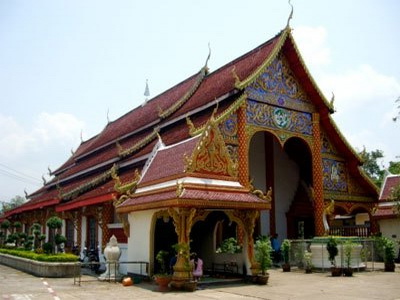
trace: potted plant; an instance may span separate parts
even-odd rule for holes
[[[382,237],[384,246],[384,260],[385,272],[394,272],[395,268],[395,246],[394,242],[390,239],[385,237]]]
[[[289,258],[291,246],[291,244],[290,240],[286,239],[282,242],[281,249],[284,263],[282,265],[283,272],[290,272],[291,268]]]
[[[355,246],[355,244],[351,241],[353,240],[349,240],[344,243],[344,248],[343,248],[345,259],[345,265],[346,267],[343,271],[344,276],[351,277],[353,274],[353,270],[351,266],[352,252]]]
[[[257,275],[257,282],[260,284],[267,284],[269,278],[269,274],[267,272],[268,268],[270,267],[272,263],[271,256],[272,251],[273,251],[270,240],[267,237],[263,236],[256,241],[255,246],[255,258],[259,265],[261,272],[262,273]]]
[[[166,261],[168,257],[169,253],[168,252],[164,250],[160,250],[156,255],[156,259],[160,267],[159,272],[154,275],[154,278],[156,282],[159,286],[159,291],[164,291],[168,290],[168,286],[171,280],[171,275],[167,273]]]
[[[305,249],[303,258],[304,262],[305,273],[312,273],[313,264],[312,263],[312,252],[306,250]]]
[[[338,254],[338,248],[337,241],[334,237],[330,237],[328,240],[326,247],[326,248],[328,252],[329,260],[331,263],[331,273],[333,277],[341,276],[342,272],[341,268],[337,267],[335,258]]]

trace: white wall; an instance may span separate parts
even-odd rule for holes
[[[264,132],[255,134],[252,140],[250,145],[249,154],[249,159],[250,179],[254,179],[253,184],[255,188],[265,192],[267,191],[266,182],[266,171],[265,146],[265,139]],[[260,230],[262,235],[266,235],[269,234],[270,222],[269,211],[262,211],[260,216],[261,226]]]
[[[286,213],[289,209],[298,186],[299,179],[299,169],[297,164],[289,158],[277,140],[273,138],[274,168],[274,184],[275,206],[276,228],[280,241],[287,237],[287,230]],[[252,139],[249,152],[249,157],[250,178],[254,179],[253,184],[255,188],[263,191],[267,191],[266,182],[266,169],[265,150],[264,133],[257,133]],[[261,211],[261,235],[270,235],[270,222],[269,211]]]
[[[365,223],[365,222],[369,221],[369,217],[368,213],[359,213],[355,215],[355,221],[356,225],[364,225]]]
[[[398,241],[400,241],[400,218],[395,218],[393,219],[387,219],[378,221],[379,227],[380,225],[380,230],[382,233],[382,235],[395,241],[396,253],[395,251],[396,257],[397,257],[399,246]]]
[[[298,165],[288,157],[288,156],[275,139],[274,142],[274,167],[275,173],[274,182],[275,206],[276,228],[278,235],[278,239],[280,242],[287,237],[287,230],[286,213],[289,209],[298,186],[299,180],[300,178]]]
[[[151,236],[152,230],[151,230],[153,215],[158,210],[149,210],[143,211],[133,212],[129,214],[128,218],[130,226],[130,236],[128,239],[128,249],[127,257],[128,261],[142,261],[151,263],[151,247],[153,236]],[[128,265],[128,272],[136,273],[140,273],[139,266],[135,265]]]

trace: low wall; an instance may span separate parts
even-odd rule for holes
[[[14,256],[0,253],[0,264],[6,265],[8,266],[39,277],[74,277],[74,275],[78,275],[80,271],[80,267],[79,264],[72,262],[65,262],[61,263],[53,262],[44,262],[36,261]]]

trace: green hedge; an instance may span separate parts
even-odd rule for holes
[[[48,255],[46,254],[40,254],[30,251],[21,250],[7,249],[0,249],[0,253],[11,255],[33,260],[47,262],[77,262],[78,260],[78,256],[71,254],[64,253]]]

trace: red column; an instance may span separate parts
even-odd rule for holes
[[[248,187],[249,183],[249,172],[248,149],[248,143],[245,129],[246,127],[246,111],[245,107],[241,106],[237,111],[238,129],[238,140],[239,144],[238,149],[238,164],[239,162],[238,171],[238,180],[243,186]]]
[[[323,196],[323,177],[322,166],[321,145],[321,141],[319,117],[319,113],[313,113],[313,139],[312,158],[313,178],[314,200],[314,212],[315,232],[316,236],[321,236],[325,234],[325,230],[323,224],[324,197]]]

